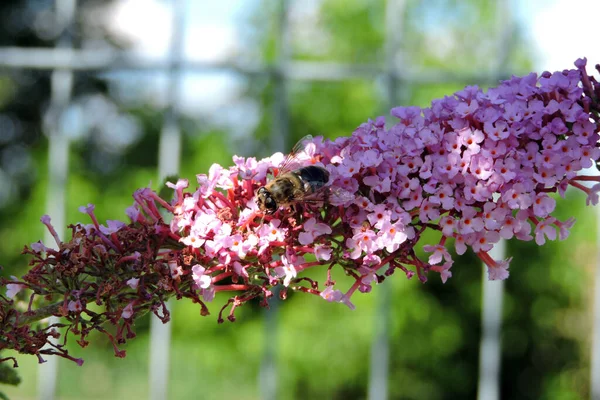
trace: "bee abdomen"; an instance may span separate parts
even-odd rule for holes
[[[299,169],[295,172],[300,178],[306,184],[310,185],[310,190],[314,192],[320,189],[328,183],[329,177],[329,171],[321,167],[315,166],[307,166]]]

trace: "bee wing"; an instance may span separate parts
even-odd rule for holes
[[[312,193],[299,192],[297,196],[297,202],[316,203],[320,203],[324,202],[329,203],[335,206],[346,206],[352,204],[356,199],[356,195],[342,188],[335,186],[325,186]]]
[[[347,206],[351,204],[357,199],[355,194],[340,187],[335,186],[326,187],[329,191],[328,195],[329,197],[328,201],[333,205],[340,206]]]
[[[299,168],[303,166],[303,161],[298,158],[303,154],[308,143],[312,142],[312,135],[306,135],[296,143],[290,152],[278,168],[279,170],[278,175],[281,175]]]

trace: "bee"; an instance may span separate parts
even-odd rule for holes
[[[297,156],[304,152],[306,145],[312,140],[312,136],[308,135],[299,141],[288,155],[279,170],[279,175],[258,189],[256,201],[259,209],[267,214],[272,214],[282,207],[288,207],[296,203],[306,201],[325,200],[318,195],[326,193],[325,189],[328,182],[330,174],[325,168],[318,166],[312,165],[300,167],[301,163]]]

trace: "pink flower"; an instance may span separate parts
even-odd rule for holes
[[[82,304],[80,300],[74,300],[76,301],[71,300],[70,302],[69,300],[67,307],[70,312],[74,312],[79,313],[83,309]]]
[[[214,286],[212,286],[212,285],[207,288],[202,289],[201,293],[202,291],[203,300],[207,302],[212,302],[214,299],[216,291]]]
[[[223,174],[228,174],[219,164],[214,164],[210,167],[208,176],[204,174],[199,174],[196,176],[200,189],[200,193],[202,197],[207,198],[211,195],[212,191],[216,188],[221,180],[222,182]]]
[[[422,204],[419,211],[419,217],[421,221],[426,222],[433,220],[437,220],[440,216],[440,212],[438,208],[435,204],[431,203],[429,199],[426,199]]]
[[[521,228],[521,222],[515,218],[511,216],[505,218],[502,222],[502,224],[499,232],[501,237],[508,240],[514,237],[515,232],[518,232]]]
[[[333,289],[333,286],[327,286],[320,294],[321,297],[326,300],[330,302],[339,302],[341,301],[343,297],[343,293],[341,291]]]
[[[304,245],[307,245],[313,243],[316,237],[326,234],[330,234],[332,231],[331,227],[324,223],[316,222],[316,218],[309,218],[304,224],[304,232],[299,233],[299,242]]]
[[[296,268],[295,268],[294,264],[290,263],[285,256],[282,256],[283,266],[275,269],[276,272],[279,277],[285,277],[283,284],[287,287],[290,283],[292,279],[296,278],[297,274]]]
[[[488,280],[503,280],[507,279],[509,275],[508,268],[512,258],[498,262],[495,265],[491,266],[488,265]]]
[[[376,233],[369,229],[357,231],[352,238],[355,242],[359,249],[363,252],[367,253],[371,253],[375,252],[378,248],[377,244],[376,239],[377,238]]]
[[[372,187],[373,191],[381,193],[386,193],[390,191],[391,181],[389,177],[382,178],[377,175],[371,175],[363,178],[363,183],[368,186]]]
[[[435,265],[431,267],[431,270],[435,271],[440,273],[441,281],[445,284],[447,280],[451,277],[452,277],[452,273],[450,270],[453,264],[453,261],[449,261],[444,264],[439,266]]]
[[[215,293],[215,288],[212,283],[212,279],[210,275],[206,274],[206,269],[201,266],[196,264],[192,268],[192,278],[195,284],[197,289],[199,289],[202,296],[205,301],[210,302],[214,299]]]
[[[184,189],[188,188],[189,184],[187,179],[178,179],[176,183],[174,184],[170,182],[166,182],[166,186],[175,190],[176,199],[178,202],[182,200],[184,196],[183,197],[183,193]]]
[[[394,223],[386,222],[384,224],[379,232],[378,240],[378,244],[380,248],[385,248],[389,253],[396,251],[400,246],[403,243],[410,237],[412,237],[413,233],[412,228],[407,228],[400,222],[398,221]]]
[[[19,283],[8,283],[10,284],[6,284],[6,295],[9,299],[13,299],[20,291],[26,288],[27,288],[27,286]],[[15,281],[19,280],[14,276],[10,277]]]
[[[280,278],[285,277],[283,281],[283,286],[289,286],[291,281],[297,276],[296,267],[298,264],[298,257],[290,252],[287,252],[281,256],[282,267],[275,268],[275,271]]]
[[[177,260],[173,259],[172,259],[168,261],[168,262],[171,278],[176,279],[178,279],[184,274],[182,266],[178,264]]]
[[[359,247],[357,242],[353,239],[352,238],[348,238],[345,242],[345,248],[347,249],[345,253],[346,257],[347,258],[354,259],[354,260],[359,258],[362,252],[360,247]]]
[[[233,264],[234,271],[237,275],[245,278],[249,278],[249,275],[245,268],[240,262],[236,261]]]
[[[316,245],[315,247],[314,254],[317,260],[320,260],[327,261],[331,259],[332,251],[333,250],[329,247],[324,245]]]
[[[486,232],[479,232],[474,235],[474,239],[471,245],[472,249],[476,252],[485,251],[487,252],[493,248],[493,244],[497,243],[500,239],[499,233],[495,231],[488,231]]]
[[[342,162],[337,169],[338,174],[343,177],[347,177],[351,178],[354,174],[358,173],[360,169],[360,163],[356,161],[354,161],[348,158],[345,158]]]
[[[233,241],[230,235],[232,231],[232,227],[228,224],[221,224],[217,230],[213,231],[215,233],[212,240],[207,240],[204,246],[206,253],[209,257],[216,257],[219,252],[224,249],[228,250],[232,246]]]
[[[230,247],[231,251],[235,253],[240,259],[244,259],[249,251],[256,247],[258,243],[258,237],[255,235],[250,235],[246,241],[241,234],[236,234],[231,237],[231,245]]]
[[[471,157],[470,169],[474,176],[481,180],[487,180],[493,173],[493,160],[478,154]]]
[[[130,289],[136,290],[138,286],[140,279],[138,278],[132,278],[128,280],[127,279],[126,284],[132,288]]]
[[[134,312],[133,306],[135,302],[136,301],[131,301],[123,310],[121,316],[124,319],[128,319],[132,317]]]
[[[94,212],[95,208],[96,207],[92,204],[88,204],[87,206],[80,206],[79,209],[80,212],[86,214],[91,214]]]
[[[44,253],[48,251],[50,249],[46,247],[40,239],[38,242],[31,243],[30,247],[33,250],[40,253]]]
[[[383,225],[391,219],[392,211],[388,210],[385,204],[379,204],[374,206],[372,212],[367,215],[368,221],[374,228],[378,229],[382,229]]]
[[[586,199],[586,205],[597,205],[599,201],[599,197],[598,194],[600,191],[600,183],[598,183],[593,186],[588,192],[588,196]]]
[[[432,196],[428,199],[430,203],[440,205],[444,210],[448,210],[452,209],[454,205],[453,192],[452,186],[447,184],[440,184],[436,189]]]
[[[281,228],[280,229],[281,221],[277,219],[273,219],[267,224],[263,224],[258,228],[257,233],[259,239],[259,243],[260,247],[259,252],[260,253],[269,246],[271,242],[279,242],[283,241],[286,235],[287,229]]]
[[[465,236],[458,234],[456,235],[455,236],[455,249],[457,254],[460,255],[464,254],[467,250],[467,246]]]
[[[534,215],[538,217],[543,218],[547,217],[550,213],[554,211],[556,205],[556,201],[545,193],[538,193],[533,203],[533,211]]]
[[[535,240],[537,244],[541,246],[545,243],[546,236],[549,240],[555,240],[557,236],[556,228],[553,223],[556,221],[553,217],[549,217],[548,219],[542,220],[536,225],[535,230]]]
[[[460,139],[462,145],[466,146],[466,149],[472,154],[477,154],[480,150],[479,144],[483,141],[485,137],[482,131],[477,129],[473,130],[469,128],[465,128],[458,132]]]
[[[468,208],[463,211],[463,216],[458,225],[459,229],[459,233],[463,234],[467,234],[481,231],[484,227],[482,219],[478,215],[480,214],[473,208]]]
[[[499,229],[501,225],[498,219],[502,220],[506,213],[501,213],[495,212],[496,208],[496,204],[492,202],[488,202],[484,204],[482,217],[485,229],[489,231],[495,231]]]
[[[137,222],[139,217],[140,217],[140,210],[137,204],[134,204],[126,209],[126,215],[130,218],[131,222]]]
[[[525,209],[529,207],[532,203],[531,196],[529,192],[524,185],[520,183],[516,183],[513,187],[505,192],[502,196],[502,201],[508,204],[510,209]]]
[[[563,222],[555,221],[555,223],[559,228],[559,239],[562,240],[566,240],[568,237],[570,232],[569,229],[573,226],[575,222],[575,218],[572,217],[567,220]]]
[[[355,310],[356,308],[356,306],[350,301],[350,297],[345,295],[338,301],[346,305],[351,310]]]
[[[114,220],[107,220],[107,227],[100,225],[100,230],[103,234],[108,235],[109,235],[118,231],[123,228],[126,224],[120,221]]]
[[[450,279],[448,278],[452,277],[452,273],[450,270],[450,269],[453,264],[453,262],[451,261],[447,261],[442,267],[442,271],[440,272],[440,276],[443,283],[446,283],[447,279]]]
[[[456,220],[452,217],[446,215],[446,216],[442,217],[439,222],[439,226],[443,229],[442,230],[443,235],[449,237],[453,235],[453,233],[457,228],[457,220]]]
[[[422,249],[426,252],[432,252],[429,258],[428,262],[432,265],[439,264],[444,259],[447,261],[453,261],[448,251],[445,246],[439,244],[437,245],[427,245]]]
[[[201,266],[196,264],[192,268],[192,276],[194,281],[199,288],[204,289],[208,288],[211,285],[212,281],[210,276],[205,274],[206,269]]]

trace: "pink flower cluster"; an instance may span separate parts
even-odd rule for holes
[[[194,258],[212,272],[228,273],[264,294],[280,278],[285,287],[303,280],[297,276],[303,270],[318,265],[338,266],[356,278],[356,284],[343,294],[333,289],[330,275],[321,291],[314,287],[302,289],[351,305],[350,297],[356,289],[369,292],[372,281],[379,282],[399,268],[410,277],[415,273],[424,281],[429,270],[440,273],[443,281],[450,277],[453,259],[447,247],[452,245],[458,255],[470,248],[487,264],[490,279],[506,279],[510,259],[496,262],[486,253],[501,239],[535,240],[538,245],[557,238],[565,239],[575,220],[559,221],[552,216],[557,201],[548,194],[555,192],[562,196],[569,184],[587,192],[589,202],[596,204],[600,184],[588,189],[579,182],[598,178],[577,175],[578,171],[591,166],[599,159],[596,86],[585,73],[585,60],[577,60],[578,69],[513,78],[486,92],[470,86],[452,96],[434,101],[430,108],[398,107],[391,112],[399,121],[387,129],[383,116],[363,124],[350,136],[327,142],[318,137],[306,149],[303,162],[324,167],[330,172],[329,188],[334,193],[339,189],[354,196],[332,197],[320,208],[305,206],[302,212],[282,209],[272,217],[262,216],[256,208],[254,197],[256,190],[268,182],[267,172],[278,168],[282,160],[280,153],[263,160],[234,158],[235,166],[227,169],[214,164],[208,175],[198,175],[199,188],[192,194],[184,194],[185,180],[173,185],[178,191],[176,212],[170,228],[194,249]],[[421,245],[430,255],[426,262],[418,258],[414,250],[423,232],[432,229],[440,232],[439,242]]]
[[[416,274],[423,283],[430,271],[438,272],[444,282],[450,277],[453,260],[450,249],[461,255],[470,247],[487,266],[490,279],[506,279],[510,260],[496,261],[487,252],[501,239],[535,240],[541,246],[546,240],[565,239],[574,220],[559,221],[553,216],[557,195],[563,196],[569,184],[587,193],[588,203],[597,204],[600,178],[577,174],[600,159],[599,137],[600,84],[585,72],[585,60],[577,60],[576,69],[510,79],[485,92],[472,86],[435,102],[429,108],[401,107],[391,109],[397,123],[387,128],[383,117],[361,124],[351,136],[332,140],[313,139],[298,156],[299,166],[317,165],[328,170],[330,178],[317,202],[299,201],[270,215],[260,211],[255,200],[258,189],[277,177],[284,158],[281,152],[262,160],[234,157],[234,166],[227,168],[214,164],[207,175],[197,175],[198,189],[189,193],[186,179],[167,185],[175,190],[175,199],[169,203],[148,188],[134,192],[135,204],[126,211],[132,223],[109,221],[105,227],[97,221],[91,205],[80,209],[92,218],[92,224],[71,225],[72,238],[65,242],[58,237],[47,216],[42,219],[56,240],[56,251],[36,242],[24,251],[32,256],[31,269],[21,280],[2,280],[7,297],[0,297],[0,338],[0,348],[35,354],[55,354],[81,362],[70,357],[62,344],[40,350],[50,337],[58,335],[52,327],[34,330],[28,322],[50,315],[62,316],[83,347],[92,329],[108,335],[118,356],[124,356],[118,345],[135,336],[131,326],[136,317],[151,311],[166,321],[170,318],[164,302],[170,297],[187,298],[200,305],[202,316],[209,313],[205,302],[212,302],[218,292],[234,292],[219,312],[219,322],[230,305],[228,319],[233,321],[235,308],[256,297],[266,307],[274,286],[281,285],[280,297],[285,298],[289,289],[308,293],[355,308],[350,299],[356,291],[366,292],[399,269],[410,278]],[[24,288],[31,292],[27,312],[16,311],[12,302]],[[305,270],[325,265],[327,274],[321,284],[307,276]],[[332,277],[340,271],[354,279],[350,288],[340,288]],[[425,231],[436,231],[439,238],[431,244],[420,240]],[[32,306],[36,298],[58,302],[35,311]],[[102,326],[108,322],[117,328],[111,333]],[[421,248],[429,255],[425,261],[417,253]],[[106,307],[101,313],[89,303]]]

